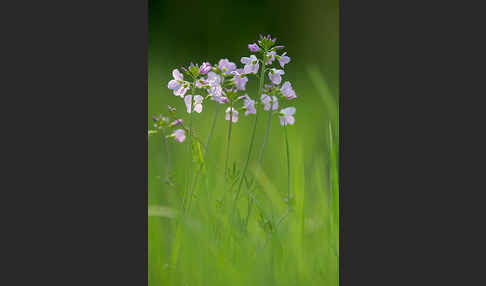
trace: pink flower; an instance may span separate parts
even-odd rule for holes
[[[244,74],[242,69],[239,69],[230,73],[234,74],[233,81],[238,89],[241,90],[245,90],[246,88],[246,83],[248,82],[248,78],[242,75],[244,75]]]
[[[295,118],[292,116],[294,115],[296,111],[295,107],[289,107],[282,109],[280,112],[281,115],[279,116],[280,118],[280,123],[283,127],[284,126],[288,124],[293,125],[295,121]]]
[[[202,74],[206,74],[211,70],[211,66],[208,62],[204,62],[201,66],[199,71],[201,75]]]
[[[191,113],[191,104],[192,106],[194,111],[198,112],[196,113],[201,113],[203,108],[202,105],[203,97],[199,95],[195,95],[194,98],[194,102],[190,102],[192,101],[192,95],[187,95],[184,99],[185,104],[186,104],[188,114],[189,113]]]
[[[175,138],[178,142],[182,142],[184,141],[186,137],[185,135],[185,131],[182,129],[178,129],[174,131],[171,136]]]
[[[171,126],[176,126],[182,124],[183,124],[183,119],[177,119],[173,121],[170,125]]]
[[[172,73],[174,79],[170,80],[168,84],[168,88],[173,90],[174,95],[179,96],[180,96],[182,99],[189,88],[189,83],[184,81],[184,78],[182,74],[176,69],[174,69]]]
[[[224,103],[228,100],[223,96],[223,90],[221,86],[221,77],[217,74],[213,72],[209,72],[207,82],[209,86],[208,90],[207,90],[212,100],[214,100],[220,103]]]
[[[249,47],[250,52],[258,52],[260,50],[259,46],[255,43],[251,44],[248,44],[248,49]]]
[[[264,109],[265,111],[270,110],[270,107],[273,110],[277,110],[278,108],[278,100],[276,96],[270,97],[270,96],[266,94],[262,94],[261,99],[261,100],[264,105]]]
[[[226,115],[225,120],[230,120],[230,116],[232,121],[234,123],[236,123],[238,120],[238,113],[234,108],[230,107],[229,106],[226,110]],[[232,115],[229,114],[232,113]]]
[[[248,114],[256,114],[255,103],[255,101],[250,98],[246,93],[244,96],[243,96],[239,98],[244,98],[244,108],[246,109],[245,114],[245,116],[248,116]]]
[[[284,65],[289,63],[291,59],[290,57],[286,56],[286,52],[284,52],[280,57],[279,55],[278,60],[279,62],[281,67],[284,68]]]
[[[268,65],[273,64],[271,63],[275,60],[276,52],[274,51],[270,51],[272,52],[268,52],[267,55],[268,59],[266,63],[266,65]]]
[[[242,57],[241,59],[241,63],[245,64],[243,72],[246,74],[252,73],[255,74],[258,72],[259,66],[258,60],[256,56],[255,55],[251,55],[248,59],[248,57]]]
[[[218,64],[218,68],[225,74],[229,74],[230,73],[236,69],[236,65],[232,62],[231,62],[227,59],[221,59]]]
[[[272,103],[273,103],[272,106],[272,110],[277,110],[278,108],[278,98],[276,96],[272,96],[272,100],[273,98]]]
[[[289,81],[286,81],[282,86],[281,91],[284,97],[285,97],[289,100],[295,98],[296,98],[296,96],[295,92],[292,87]]]
[[[268,74],[270,79],[274,85],[276,85],[280,84],[281,80],[281,75],[285,74],[286,73],[282,70],[280,70],[273,68],[272,68]]]

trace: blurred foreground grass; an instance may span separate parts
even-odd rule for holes
[[[224,119],[224,113],[220,110],[213,137],[207,150],[206,171],[202,173],[193,198],[192,206],[187,216],[181,217],[178,212],[187,173],[187,142],[180,144],[170,140],[169,149],[174,187],[166,185],[167,167],[162,138],[159,134],[149,139],[148,163],[149,201],[148,233],[149,285],[338,285],[339,229],[338,154],[339,146],[337,93],[332,93],[323,77],[315,66],[302,70],[292,83],[298,96],[293,105],[297,108],[295,125],[288,127],[291,163],[291,198],[293,202],[292,210],[288,214],[285,199],[287,195],[287,167],[284,131],[277,118],[272,121],[267,147],[261,168],[256,168],[255,164],[261,147],[268,114],[260,115],[255,145],[248,173],[251,178],[255,177],[261,186],[254,191],[255,203],[246,189],[242,190],[238,204],[236,224],[231,222],[232,206],[235,190],[230,190],[224,176],[224,164],[227,130],[227,123]],[[237,169],[241,169],[247,154],[253,117],[241,115],[237,124],[233,125],[230,161],[234,163]],[[159,80],[149,86],[149,116],[166,112],[168,103],[177,108],[180,115],[186,116],[183,100],[172,95],[166,87],[166,83]],[[215,102],[206,102],[203,113],[195,117],[195,129],[202,139],[206,139],[215,109]],[[168,78],[169,74],[152,71],[149,78]],[[248,89],[252,97],[254,88],[250,85]],[[149,130],[152,126],[152,120],[148,118]]]

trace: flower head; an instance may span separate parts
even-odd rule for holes
[[[248,116],[248,114],[256,114],[255,103],[255,101],[250,98],[246,93],[244,96],[243,96],[239,98],[244,98],[244,108],[246,109],[245,114],[245,116]]]
[[[174,131],[171,135],[173,137],[179,142],[183,142],[184,141],[186,136],[185,135],[185,131],[182,129],[178,129]]]
[[[291,58],[287,56],[286,57],[286,52],[285,52],[280,56],[279,55],[278,60],[279,62],[281,67],[284,68],[284,65],[289,63],[291,60]]]
[[[268,65],[272,64],[275,59],[276,53],[275,51],[270,51],[272,52],[268,52],[267,55],[268,59],[266,63],[266,65]]]
[[[274,96],[270,97],[270,96],[266,94],[262,94],[261,99],[261,100],[264,105],[264,109],[265,111],[270,110],[270,107],[273,110],[277,110],[278,108],[278,100],[276,96]]]
[[[183,76],[178,70],[179,69],[174,69],[172,73],[173,77],[173,78],[168,84],[168,88],[173,90],[174,95],[179,96],[183,98],[185,93],[186,93],[189,88],[189,83],[184,81],[184,77]]]
[[[221,83],[221,79],[220,75],[216,74],[216,73],[211,71],[211,72],[208,73],[207,80],[210,84],[211,86],[212,82],[214,84],[219,84]]]
[[[248,47],[251,53],[252,52],[256,52],[260,51],[260,50],[259,46],[255,43],[251,44],[249,44]]]
[[[276,96],[272,96],[272,110],[277,110],[278,108],[278,98]]]
[[[192,102],[193,98],[192,95],[186,95],[184,99],[185,104],[186,104],[188,114],[189,113],[191,113],[191,106],[192,104],[192,109],[198,113],[202,112],[202,105],[203,97],[199,95],[195,95],[194,98],[194,102]]]
[[[233,108],[232,107],[228,107],[226,110],[226,113],[225,120],[230,120],[230,116],[232,121],[234,123],[236,123],[238,120],[238,112]],[[231,112],[231,116],[230,114]]]
[[[258,41],[260,45],[261,46],[266,49],[268,49],[272,47],[275,43],[277,39],[278,38],[273,38],[273,40],[269,34],[268,35],[264,37],[260,34],[260,40]]]
[[[202,88],[206,85],[208,85],[208,83],[205,79],[201,78],[195,81],[195,86],[198,88]]]
[[[285,97],[289,100],[295,98],[296,98],[296,96],[295,92],[292,87],[289,81],[286,81],[282,86],[281,91],[284,97]]]
[[[174,120],[170,125],[173,126],[177,126],[183,124],[183,119],[178,119]]]
[[[235,64],[227,59],[221,59],[218,64],[218,68],[225,74],[229,74],[230,73],[236,69],[236,64]]]
[[[223,96],[223,90],[221,86],[221,77],[217,74],[213,72],[209,72],[207,82],[209,86],[207,90],[212,99],[218,102],[222,103],[224,103],[220,101]]]
[[[293,125],[295,121],[295,118],[292,116],[294,115],[296,111],[295,107],[289,107],[282,109],[280,112],[280,123],[283,127],[284,126],[288,124]]]
[[[168,111],[172,113],[176,112],[176,108],[169,105],[167,105]]]
[[[233,81],[234,83],[238,89],[243,91],[244,90],[246,89],[246,83],[248,82],[248,78],[244,74],[242,69],[238,69],[238,70],[232,72],[233,76],[234,74]]]
[[[200,74],[206,74],[211,70],[211,66],[208,62],[204,62],[201,66],[199,70]]]
[[[272,68],[269,73],[269,77],[273,84],[277,85],[280,84],[281,80],[281,75],[285,74],[286,73],[282,70],[280,70],[273,68]]]
[[[259,63],[257,58],[255,55],[251,55],[248,59],[248,57],[242,57],[241,59],[241,63],[245,64],[244,68],[243,70],[245,74],[247,74],[251,73],[256,74],[258,71],[259,67]]]

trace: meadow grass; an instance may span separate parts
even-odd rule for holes
[[[252,156],[234,214],[233,204],[239,182],[238,177],[245,163],[254,115],[240,116],[240,120],[232,126],[232,133],[229,165],[232,171],[230,180],[225,175],[226,138],[228,125],[223,112],[219,111],[220,120],[216,122],[209,147],[200,151],[205,164],[192,190],[191,205],[183,215],[180,210],[185,186],[188,182],[187,171],[189,167],[186,145],[169,141],[168,148],[171,166],[168,174],[166,151],[161,134],[148,138],[148,182],[149,186],[148,247],[149,285],[338,285],[339,245],[339,188],[338,183],[339,153],[338,96],[330,91],[324,78],[314,66],[300,72],[301,76],[295,80],[297,98],[294,104],[297,108],[295,125],[287,127],[290,159],[290,212],[287,203],[287,150],[284,127],[280,126],[277,117],[272,121],[267,144],[261,167],[257,163],[267,123],[266,116],[260,117]],[[183,111],[183,103],[172,95],[163,84],[150,84],[149,89],[148,117],[166,111],[167,103]],[[198,135],[205,140],[210,131],[216,104],[206,104],[204,113],[194,116],[193,123]],[[150,77],[164,78],[168,75],[151,72]],[[252,180],[256,181],[256,188],[250,188]],[[149,129],[152,125],[152,119],[148,118]]]

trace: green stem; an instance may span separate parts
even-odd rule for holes
[[[259,157],[258,164],[261,165],[263,159],[263,155],[266,147],[268,137],[271,124],[272,114],[273,116],[273,110],[270,110],[269,112],[269,116],[265,133],[264,140],[262,147],[262,148],[260,151]]]
[[[189,111],[190,110],[191,111],[189,117],[189,140],[188,153],[189,161],[188,170],[188,174],[186,177],[186,187],[184,192],[182,209],[183,209],[185,213],[185,210],[186,201],[188,200],[187,195],[188,195],[192,180],[189,178],[191,178],[192,168],[192,134],[193,114],[193,110],[192,105],[193,107],[194,93],[194,84],[192,84],[191,91],[191,102]]]
[[[246,173],[248,166],[249,161],[251,157],[251,154],[253,147],[256,131],[257,124],[258,120],[258,116],[260,112],[261,111],[257,110],[255,116],[252,134],[249,149],[247,158],[242,172],[239,185],[237,191],[233,206],[233,217],[234,215],[236,210],[236,206],[243,183]],[[265,60],[265,56],[268,52],[265,50],[263,56],[262,66],[260,76],[260,80],[257,94],[257,98],[259,97],[259,93],[262,92],[263,88],[264,81],[265,65],[264,66]],[[257,109],[260,109],[258,104]]]
[[[208,137],[205,145],[205,149],[207,150],[209,146],[210,141],[212,137],[215,126],[217,119],[217,117],[219,109],[219,104],[220,103],[216,104],[216,108],[215,111],[211,125]],[[204,152],[207,153],[207,152],[208,151]]]
[[[169,179],[170,177],[170,169],[171,165],[170,162],[170,158],[168,148],[167,140],[165,131],[162,131],[163,141],[164,145],[164,149],[167,160],[167,175]]]
[[[271,124],[272,114],[273,116],[273,110],[269,110],[269,116],[265,133],[264,140],[262,147],[262,149],[260,150],[258,162],[258,166],[261,166],[261,164],[263,160],[263,155],[265,150],[268,137]],[[248,225],[249,215],[250,217],[251,213],[252,204],[249,203],[246,221],[246,225]],[[255,177],[250,185],[250,193],[251,191],[252,193],[256,186],[256,180]],[[250,202],[251,198],[249,195],[249,200]]]
[[[224,173],[227,174],[227,166],[229,157],[230,145],[231,141],[232,123],[233,107],[232,109],[233,103],[233,101],[230,97],[230,110],[229,125],[227,141],[226,157],[225,162],[225,169]]]
[[[219,108],[219,102],[216,106],[216,110],[215,111],[207,140],[204,151],[203,164],[205,165],[206,160],[208,151],[208,147],[213,134],[214,129],[217,118],[217,116]],[[193,194],[194,192],[194,188],[196,187],[199,177],[202,172],[204,166],[202,164],[199,169],[193,184],[192,185],[187,210],[189,211],[191,207]]]
[[[285,132],[286,149],[287,155],[287,166],[288,170],[287,174],[288,180],[288,196],[287,198],[288,208],[290,211],[290,156],[288,140],[287,128],[287,124],[284,126]]]

